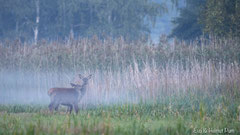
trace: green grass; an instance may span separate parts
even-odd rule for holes
[[[139,135],[143,134],[164,135],[211,134],[227,134],[227,132],[234,134],[240,134],[240,48],[239,42],[234,40],[216,39],[209,40],[205,39],[188,44],[180,42],[168,43],[159,43],[159,45],[150,45],[141,42],[133,43],[128,43],[121,40],[109,40],[102,42],[99,40],[84,39],[67,43],[54,42],[45,44],[40,43],[36,46],[25,44],[14,44],[0,43],[0,135],[17,134],[64,134],[70,134]],[[69,87],[70,82],[77,81],[75,76],[80,73],[87,75],[94,74],[88,85],[88,91],[81,101],[79,114],[65,114],[66,108],[61,108],[59,112],[49,113],[47,106],[49,99],[47,92],[49,88],[56,87]]]
[[[190,96],[190,95],[167,97],[158,102],[149,103],[129,104],[91,106],[81,110],[77,115],[73,113],[70,115],[65,113],[65,108],[62,107],[59,112],[50,113],[47,108],[47,106],[41,105],[1,105],[0,108],[1,111],[0,116],[0,134],[80,134],[120,134],[133,135],[150,134],[154,135],[159,134],[163,134],[174,135],[178,134],[183,135],[190,134],[194,134],[194,132],[219,132],[226,128],[229,130],[225,132],[234,132],[234,134],[238,134],[240,130],[240,122],[238,119],[239,112],[238,107],[239,103],[239,99],[230,98],[226,98],[220,95],[212,97],[209,95],[200,95]]]

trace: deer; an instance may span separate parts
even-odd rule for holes
[[[87,76],[89,77],[84,77],[80,74],[79,73],[79,77],[83,82],[83,84],[82,85],[71,83],[69,84],[73,87],[71,88],[52,88],[48,90],[48,95],[50,96],[51,100],[51,101],[48,107],[51,112],[52,112],[54,108],[57,112],[59,105],[63,105],[68,107],[67,112],[70,112],[70,115],[74,106],[74,108],[76,113],[77,114],[79,110],[78,105],[78,103],[82,98],[85,95],[86,91],[86,87],[90,78],[93,76],[91,75]]]

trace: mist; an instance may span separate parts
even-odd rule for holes
[[[126,104],[130,103],[132,104],[152,102],[160,102],[169,97],[179,95],[192,91],[213,92],[212,89],[223,85],[236,85],[239,80],[238,74],[240,70],[237,65],[219,65],[221,70],[216,70],[212,68],[212,63],[207,63],[204,65],[200,65],[199,63],[195,63],[184,68],[182,65],[169,65],[165,68],[157,68],[148,64],[140,70],[135,62],[135,66],[134,68],[130,66],[123,71],[101,71],[101,70],[78,72],[47,72],[7,71],[2,70],[0,73],[0,90],[1,94],[0,100],[0,104],[39,104],[46,105],[50,103],[50,98],[47,94],[48,89],[56,87],[59,88],[71,88],[70,83],[82,84],[81,79],[77,78],[79,73],[85,76],[92,74],[93,76],[89,81],[86,93],[79,103],[80,105],[85,107],[93,105],[94,106],[103,105]]]
[[[40,104],[45,105],[50,103],[50,98],[47,94],[47,91],[51,88],[55,87],[60,88],[71,88],[70,83],[81,84],[82,82],[78,77],[78,73],[73,73],[65,72],[61,73],[47,72],[36,72],[38,73],[31,72],[27,72],[15,71],[11,72],[7,71],[1,71],[0,76],[1,83],[0,84],[1,87],[0,104]],[[132,92],[126,91],[127,87],[118,87],[122,84],[117,84],[122,78],[118,76],[114,75],[107,75],[107,73],[98,73],[100,72],[90,73],[90,72],[85,75],[93,74],[93,79],[89,80],[89,84],[87,87],[87,93],[80,102],[80,104],[90,104],[92,105],[121,103],[132,102],[132,103],[137,102],[136,96]],[[131,97],[128,95],[131,94]]]
[[[0,135],[17,134],[98,134],[106,135],[165,134],[171,135],[182,134],[230,134],[239,133],[240,109],[240,12],[239,0],[188,0],[0,0]]]

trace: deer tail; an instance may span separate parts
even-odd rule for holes
[[[48,92],[48,95],[51,96],[54,91],[54,89],[50,89]]]

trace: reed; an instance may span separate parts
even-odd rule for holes
[[[113,40],[110,39],[102,41],[95,38],[93,39],[84,39],[62,42],[49,42],[51,43],[40,42],[37,46],[19,43],[11,44],[1,43],[1,55],[0,59],[1,63],[0,82],[0,86],[3,92],[1,102],[5,103],[11,99],[15,100],[14,102],[24,101],[29,102],[38,102],[43,103],[49,101],[47,94],[47,90],[52,87],[70,87],[70,83],[76,81],[74,79],[78,73],[89,74],[94,74],[93,79],[89,81],[89,86],[85,97],[82,102],[84,104],[121,103],[132,102],[137,103],[141,101],[156,101],[166,96],[179,95],[193,91],[203,91],[209,93],[222,93],[229,94],[233,97],[238,97],[240,84],[240,71],[238,53],[239,46],[237,41],[233,40],[220,40],[212,39],[212,41],[202,39],[197,43],[187,44],[183,42],[178,43],[176,42],[170,43],[163,41],[157,45],[146,43],[137,42],[133,43],[127,43],[121,39]]]
[[[91,39],[85,38],[84,39],[74,40],[70,40],[58,42],[57,41],[49,42],[42,41],[35,45],[26,43],[12,42],[0,42],[0,65],[1,69],[23,70],[42,71],[59,71],[66,70],[70,71],[83,70],[105,70],[110,71],[123,70],[137,63],[140,69],[147,63],[151,65],[155,63],[157,67],[164,67],[177,64],[184,67],[190,65],[197,63],[202,64],[211,62],[217,66],[220,63],[230,64],[235,62],[239,63],[240,57],[239,53],[240,51],[240,46],[238,40],[228,39],[208,39],[210,40],[203,39],[187,44],[183,42],[177,42],[169,43],[165,41],[162,41],[158,44],[153,44],[144,42],[126,43],[123,39],[107,40],[100,40],[96,38]]]
[[[26,43],[14,42],[0,42],[0,134],[192,134],[206,128],[217,129],[221,129],[228,128],[229,133],[239,134],[239,130],[240,77],[240,46],[238,41],[233,39],[201,39],[188,44],[183,42],[174,42],[170,43],[163,40],[158,44],[154,44],[143,42],[127,43],[120,38],[115,40],[110,39],[102,41],[96,38],[90,39],[69,40],[62,42],[40,42],[36,45]],[[60,108],[60,112],[49,115],[47,105],[51,102],[47,92],[50,88],[56,87],[71,88],[70,83],[74,83],[79,84],[81,80],[77,79],[79,73],[86,75],[93,74],[86,87],[86,93],[79,104],[80,110],[77,115],[65,115],[65,108]]]

